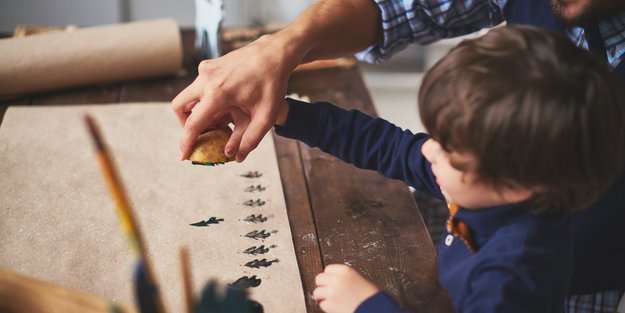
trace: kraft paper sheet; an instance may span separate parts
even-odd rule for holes
[[[216,279],[224,284],[234,282],[238,277],[255,275],[262,279],[261,286],[250,289],[252,297],[263,305],[266,312],[305,312],[304,295],[293,245],[272,136],[268,135],[243,163],[232,162],[214,167],[191,165],[190,161],[179,161],[178,145],[181,129],[169,105],[153,104],[41,107],[10,107],[0,128],[0,267],[71,288],[75,288],[119,302],[133,303],[132,278],[135,259],[118,222],[116,208],[109,195],[99,169],[94,150],[83,121],[83,113],[90,112],[98,123],[119,171],[150,252],[153,265],[169,312],[183,312],[182,279],[178,256],[179,249],[183,244],[189,247],[195,292],[199,295],[200,289],[209,279]],[[248,261],[263,258],[280,260],[269,267],[256,269],[243,266]],[[254,240],[243,236],[254,230],[278,231],[263,240]],[[275,246],[268,253],[254,256],[242,252],[250,246]],[[223,222],[205,227],[196,227],[188,225],[211,217],[224,218]],[[260,214],[270,218],[262,224],[242,221],[251,214]],[[245,201],[258,199],[267,203],[259,208],[242,205]],[[261,192],[243,191],[250,186],[260,184],[267,189]],[[263,175],[258,178],[241,177],[249,171],[259,171]]]
[[[155,20],[84,28],[69,32],[47,33],[15,38],[0,39],[0,96],[15,95],[31,92],[122,80],[128,80],[176,73],[182,67],[182,46],[179,27],[173,19]]]

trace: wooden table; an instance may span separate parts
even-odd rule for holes
[[[439,287],[437,277],[436,253],[422,218],[411,194],[402,182],[389,180],[372,171],[360,170],[335,158],[295,141],[275,136],[276,149],[297,258],[305,293],[308,312],[321,312],[312,299],[315,276],[329,263],[348,263],[362,272],[380,287],[387,291],[408,311],[423,312],[454,312],[445,292]],[[183,30],[184,62],[185,74],[171,77],[125,82],[71,89],[27,96],[0,102],[0,119],[9,105],[91,104],[157,101],[171,101],[179,92],[193,81],[197,74],[197,60],[193,46],[194,32]],[[345,108],[355,108],[375,116],[375,110],[358,68],[348,69],[327,69],[295,73],[290,79],[288,91],[310,96],[312,101],[327,101]]]

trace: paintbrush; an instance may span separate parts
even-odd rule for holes
[[[96,149],[97,156],[104,179],[111,195],[116,204],[120,224],[132,249],[142,264],[142,268],[140,267],[144,272],[144,278],[149,284],[155,288],[153,296],[154,303],[154,307],[157,313],[166,313],[163,301],[158,290],[158,285],[153,272],[147,249],[140,230],[125,192],[114,165],[113,161],[108,152],[97,125],[94,119],[89,114],[85,114],[85,120]]]
[[[179,249],[182,276],[184,301],[185,303],[187,313],[191,313],[195,311],[195,299],[193,295],[192,277],[189,258],[189,253],[187,248],[188,247],[184,246]]]

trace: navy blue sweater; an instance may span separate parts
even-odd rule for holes
[[[570,281],[572,266],[571,220],[569,215],[536,216],[528,213],[529,203],[518,203],[477,210],[460,209],[455,218],[468,224],[473,233],[477,252],[472,254],[461,239],[451,237],[441,244],[438,250],[439,282],[448,291],[457,312],[561,312]],[[355,110],[347,111],[327,103],[308,104],[289,99],[290,109],[286,125],[276,128],[279,135],[297,139],[312,147],[316,147],[358,167],[375,170],[387,177],[402,180],[411,186],[440,199],[443,197],[432,173],[430,164],[421,153],[421,146],[429,137],[425,134],[413,134],[379,118],[375,119]],[[356,312],[402,312],[386,293],[380,292],[360,304]],[[449,236],[445,231],[443,238]]]

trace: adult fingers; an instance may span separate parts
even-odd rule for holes
[[[233,119],[234,129],[232,134],[228,142],[225,147],[225,154],[230,157],[234,156],[237,152],[243,135],[248,127],[250,119],[249,117],[237,108],[235,108],[231,115]]]
[[[249,125],[243,134],[236,157],[237,162],[242,162],[252,150],[256,148],[264,136],[271,128],[275,119],[270,108],[266,109],[261,107],[251,118]]]
[[[171,107],[179,121],[180,125],[184,125],[192,110],[202,96],[202,91],[196,78],[196,80],[179,93],[171,102]]]
[[[189,115],[184,124],[182,137],[180,143],[180,149],[181,153],[180,160],[184,160],[188,158],[191,152],[192,147],[196,141],[198,136],[208,129],[213,126],[213,118],[215,114],[216,108],[206,105],[206,103],[200,102],[195,107],[192,113]]]
[[[201,132],[197,126],[188,127],[186,126],[191,124],[187,122],[183,130],[183,133],[180,144],[180,152],[181,150],[180,160],[187,160],[190,155],[191,148],[192,148]]]

